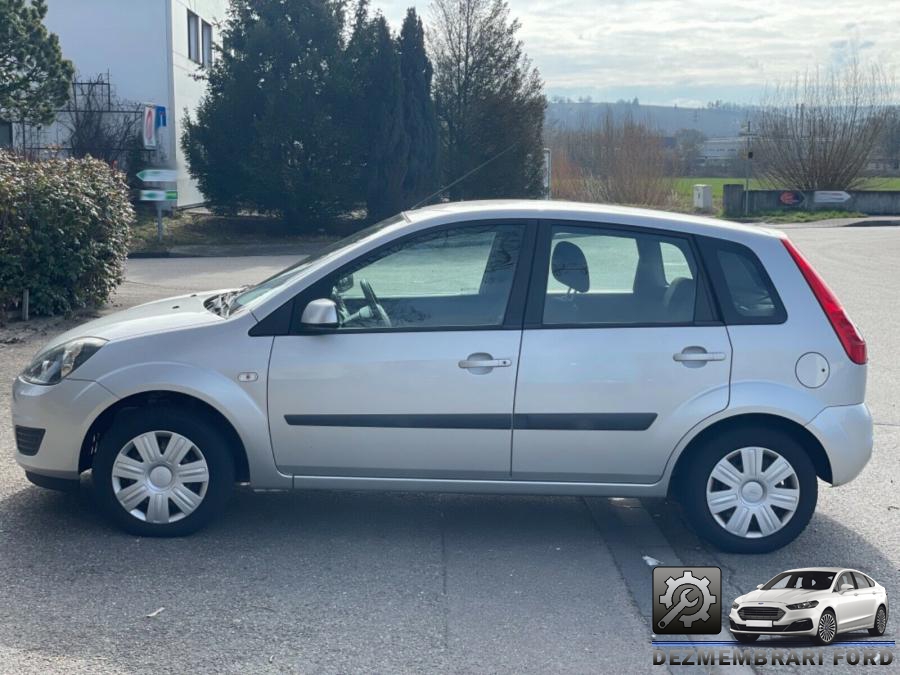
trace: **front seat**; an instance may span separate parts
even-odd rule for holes
[[[670,283],[664,294],[663,301],[668,320],[673,323],[685,323],[693,321],[696,290],[695,282],[690,278],[678,277]]]
[[[555,297],[549,296],[546,311],[546,319],[553,323],[578,323],[579,308],[577,295],[587,293],[590,287],[590,279],[586,257],[580,247],[570,241],[561,241],[555,246],[551,259],[551,271],[554,279],[567,288],[569,293],[564,297]]]

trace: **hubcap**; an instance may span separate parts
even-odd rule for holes
[[[818,632],[819,638],[826,642],[830,642],[835,636],[835,619],[829,612],[822,615],[820,620]]]
[[[886,626],[886,614],[883,609],[879,609],[876,618],[876,626],[879,632],[884,633]]]
[[[203,502],[209,483],[209,470],[205,457],[198,447],[186,437],[170,431],[149,431],[131,440],[119,452],[112,467],[112,486],[119,503],[133,516],[144,521],[157,524],[166,524],[180,520],[191,514]]]
[[[730,533],[745,538],[759,538],[772,535],[784,527],[797,510],[800,494],[798,477],[792,465],[780,454],[768,448],[754,447],[745,447],[729,453],[716,464],[708,478],[706,491],[707,505],[716,522]]]

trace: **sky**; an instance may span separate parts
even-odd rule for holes
[[[697,107],[716,100],[738,103],[755,103],[768,85],[783,81],[808,68],[841,68],[854,52],[862,63],[873,62],[900,76],[900,0],[767,0],[760,2],[729,0],[508,0],[511,12],[522,24],[520,35],[526,51],[542,74],[547,95],[590,96],[595,102],[638,98],[641,103]],[[397,31],[408,5],[415,5],[426,21],[431,18],[427,0],[371,0],[372,9],[381,9]]]

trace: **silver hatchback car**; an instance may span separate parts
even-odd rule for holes
[[[221,510],[235,481],[260,489],[417,490],[559,495],[674,497],[700,534],[724,549],[741,552],[771,551],[792,541],[806,526],[817,504],[817,477],[835,486],[853,480],[871,456],[873,424],[865,404],[866,344],[831,291],[789,240],[778,232],[678,214],[560,202],[499,201],[446,204],[405,213],[361,231],[253,287],[187,295],[142,305],[87,323],[51,341],[15,382],[13,408],[18,461],[33,482],[44,487],[78,486],[79,475],[90,468],[100,507],[126,531],[143,535],[181,535],[194,531]]]

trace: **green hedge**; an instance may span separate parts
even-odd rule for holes
[[[5,310],[17,305],[25,289],[29,289],[31,313],[37,315],[59,314],[104,303],[122,279],[130,226],[135,217],[124,175],[100,161],[88,158],[32,162],[6,152],[0,152],[0,319]]]

